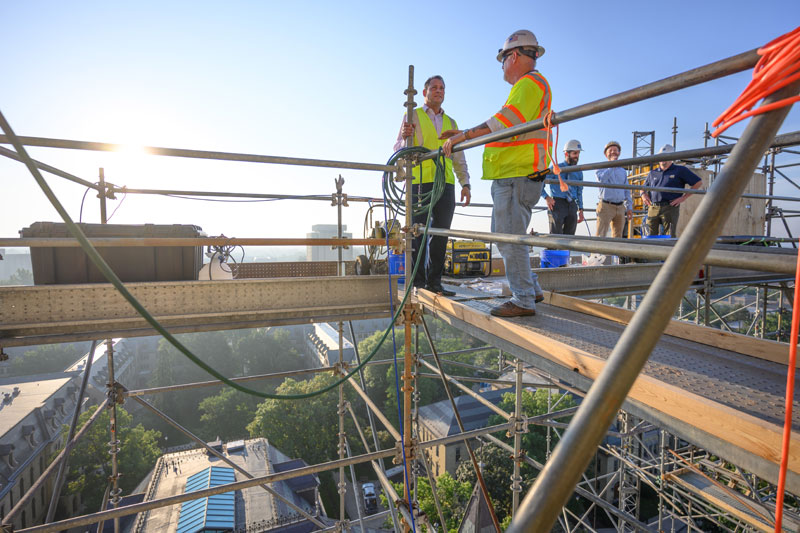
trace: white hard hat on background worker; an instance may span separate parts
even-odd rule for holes
[[[510,35],[506,40],[502,48],[498,50],[497,60],[502,63],[504,57],[510,50],[517,49],[522,49],[523,53],[527,50],[535,53],[534,59],[541,57],[545,53],[545,49],[539,45],[536,36],[531,32],[527,30],[518,30]]]
[[[566,152],[573,151],[583,151],[580,141],[573,139],[567,142],[564,146],[563,150]]]

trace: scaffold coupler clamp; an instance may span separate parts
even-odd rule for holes
[[[334,375],[344,376],[348,374],[349,366],[347,362],[341,361],[343,362],[338,362],[334,363],[333,367],[333,371]]]
[[[405,324],[416,325],[421,323],[422,309],[419,304],[411,303],[406,303],[402,313],[397,317],[396,326],[404,326]]]
[[[14,528],[13,524],[0,524],[0,533],[14,533]]]
[[[411,164],[411,158],[401,157],[396,162],[396,168],[394,172],[393,180],[397,182],[405,181],[407,174],[407,165]]]
[[[107,393],[108,401],[109,399],[107,408],[111,408],[115,403],[121,405],[124,403],[125,395],[124,396],[125,389],[120,383],[116,382],[111,386],[107,385],[108,390]]]
[[[114,200],[118,199],[115,195],[115,189],[120,189],[124,194],[126,191],[126,187],[120,188],[109,182],[103,182],[103,190],[98,190],[97,198],[104,198]]]
[[[425,225],[420,223],[416,223],[412,225],[410,229],[411,233],[414,237],[418,237],[422,235],[424,230]]]
[[[509,423],[512,425],[507,432],[507,437],[512,437],[516,434],[521,434],[528,433],[529,429],[527,421],[527,416],[523,415],[516,417],[512,415],[509,419]]]

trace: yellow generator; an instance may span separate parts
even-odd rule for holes
[[[460,241],[448,240],[445,262],[445,274],[452,276],[489,276],[491,273],[491,247],[483,242],[471,240]]]

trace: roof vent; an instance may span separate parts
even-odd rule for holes
[[[19,395],[20,394],[20,390],[18,386],[15,386],[13,389],[13,397],[15,397]]]

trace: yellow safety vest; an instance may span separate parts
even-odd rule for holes
[[[527,176],[533,172],[550,168],[550,158],[546,151],[547,131],[543,129],[516,136],[500,141],[486,144],[483,156],[483,179],[492,180],[514,177]],[[551,108],[551,92],[547,80],[540,74],[534,71],[525,75],[515,83],[503,108],[493,116],[507,127],[511,127],[543,117]]]
[[[444,140],[440,140],[433,122],[426,112],[421,107],[416,109],[414,124],[416,125],[414,132],[414,146],[423,146],[431,150],[437,151],[444,143]],[[435,170],[435,165],[433,160],[429,159],[416,166],[412,169],[413,179],[413,184],[434,182]],[[446,183],[451,184],[455,183],[452,158],[445,158],[445,171]],[[442,131],[458,128],[455,121],[445,114],[443,114],[443,118]],[[420,181],[420,172],[423,178]],[[421,143],[419,138],[421,134]]]

